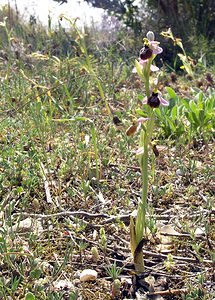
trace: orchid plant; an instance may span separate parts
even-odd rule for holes
[[[158,76],[150,86],[150,79],[152,72],[156,72],[160,70],[154,63],[154,58],[164,50],[159,46],[159,42],[155,41],[155,37],[153,32],[149,31],[143,40],[144,44],[139,54],[139,60],[135,60],[135,67],[133,71],[137,73],[145,85],[146,98],[144,99],[143,104],[148,106],[146,108],[148,116],[139,118],[133,125],[128,128],[127,135],[130,136],[140,130],[140,135],[139,148],[136,154],[138,155],[142,174],[142,192],[141,199],[138,205],[136,220],[131,215],[130,222],[130,244],[131,250],[134,260],[135,269],[138,274],[144,271],[144,262],[142,252],[144,242],[146,235],[146,218],[147,206],[148,184],[148,166],[149,150],[154,127],[155,115],[155,109],[161,105],[168,106],[169,104],[162,96],[158,89]]]

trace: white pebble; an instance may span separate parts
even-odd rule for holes
[[[181,169],[177,169],[176,171],[176,175],[179,176],[184,176],[185,174],[185,172]]]
[[[90,269],[86,269],[82,271],[80,275],[80,280],[81,282],[94,281],[97,279],[97,272],[94,270]]]

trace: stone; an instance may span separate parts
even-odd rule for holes
[[[97,275],[98,275],[96,271],[91,269],[86,269],[82,271],[80,275],[80,281],[82,282],[95,281],[97,279]]]

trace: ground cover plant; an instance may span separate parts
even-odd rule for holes
[[[138,149],[138,135],[125,134],[128,128],[137,129],[137,120],[147,117],[147,105],[143,105],[145,95],[149,97],[137,74],[132,72],[138,53],[123,60],[120,52],[113,52],[113,48],[98,48],[93,52],[93,45],[86,43],[89,37],[77,28],[74,20],[69,20],[72,36],[69,56],[63,51],[57,51],[53,42],[56,34],[49,28],[48,47],[44,49],[45,31],[36,45],[27,45],[25,38],[19,36],[6,20],[2,19],[1,30],[3,34],[0,71],[1,80],[0,139],[0,220],[1,224],[0,237],[0,299],[214,299],[214,176],[214,108],[215,100],[213,66],[207,68],[201,64],[192,66],[192,74],[173,72],[164,64],[160,67],[158,89],[170,105],[153,110],[155,127],[150,145],[151,151],[149,156],[147,210],[145,217],[146,235],[141,246],[144,260],[144,269],[136,273],[130,249],[130,215],[137,209],[141,196],[142,181],[141,170],[136,153]]]

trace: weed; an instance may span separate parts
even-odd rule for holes
[[[117,279],[118,279],[119,275],[121,274],[122,270],[121,268],[117,267],[116,262],[115,260],[114,263],[110,266],[105,268],[107,274],[113,281]]]

